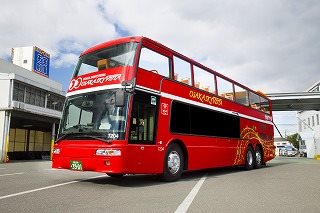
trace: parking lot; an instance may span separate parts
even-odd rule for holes
[[[12,162],[5,164],[0,164],[0,212],[320,212],[319,198],[320,186],[320,162],[312,159],[277,157],[265,167],[258,170],[245,171],[238,168],[227,168],[185,173],[179,181],[170,183],[162,182],[154,176],[146,175],[132,175],[126,176],[121,179],[115,179],[103,174],[91,172],[79,172],[51,169],[51,161]]]

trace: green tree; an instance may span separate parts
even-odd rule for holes
[[[299,135],[300,134],[296,133],[295,134],[287,136],[286,140],[287,139],[291,144],[292,142],[292,144],[295,148],[299,149]]]

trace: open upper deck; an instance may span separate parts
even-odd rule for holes
[[[126,37],[110,41],[97,45],[86,50],[81,54],[80,59],[69,88],[68,96],[73,94],[116,87],[115,85],[121,86],[122,81],[130,81],[136,78],[138,70],[148,71],[188,86],[202,90],[207,94],[211,94],[220,98],[229,100],[236,103],[256,110],[271,115],[271,109],[270,100],[262,93],[256,92],[241,84],[167,47],[146,37],[137,36],[135,37]],[[151,85],[150,79],[145,79],[147,85]]]

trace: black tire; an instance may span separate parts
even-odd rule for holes
[[[246,170],[250,170],[254,168],[255,162],[255,152],[254,152],[252,147],[250,146],[248,146],[245,158],[245,168]]]
[[[164,169],[162,179],[169,182],[178,180],[181,176],[183,172],[184,164],[184,159],[183,152],[180,146],[176,144],[170,144],[168,148],[165,155],[164,164]]]
[[[262,150],[260,146],[257,146],[255,150],[255,159],[254,168],[257,169],[261,168],[261,167],[263,164],[263,155]]]
[[[120,174],[106,173],[107,175],[113,178],[122,178],[125,174],[120,173]]]

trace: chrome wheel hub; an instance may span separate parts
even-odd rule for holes
[[[251,151],[248,151],[247,153],[247,157],[246,155],[247,159],[248,165],[252,165],[253,163],[253,155]]]
[[[257,165],[261,165],[262,159],[261,153],[259,151],[257,152],[256,153],[256,161]]]
[[[180,158],[179,153],[175,151],[171,151],[168,156],[168,168],[171,174],[175,174],[179,171],[180,167]]]

